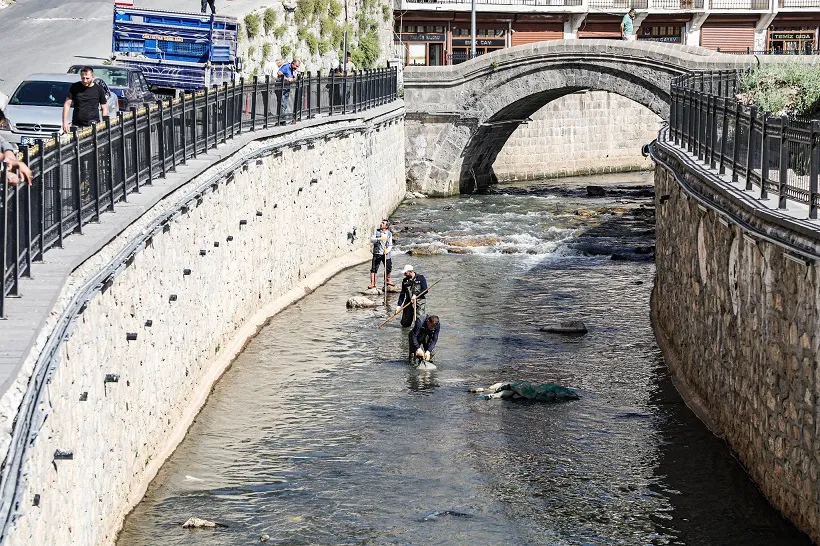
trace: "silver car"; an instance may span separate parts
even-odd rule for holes
[[[0,126],[0,134],[10,142],[15,143],[34,144],[37,139],[50,139],[57,133],[62,133],[62,108],[72,84],[80,81],[78,74],[32,74],[21,83],[12,95],[4,112],[6,119]],[[107,100],[109,115],[114,116],[118,111],[118,102],[115,93],[108,93]]]

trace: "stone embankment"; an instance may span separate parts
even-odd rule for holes
[[[660,146],[660,155],[674,170],[659,164],[655,173],[657,213],[657,276],[652,302],[653,326],[667,363],[684,398],[715,433],[726,440],[770,502],[816,542],[820,542],[820,482],[820,440],[818,363],[820,314],[820,234],[816,223],[799,219],[806,214],[768,208],[738,187],[721,181],[702,170],[694,169],[694,164]],[[673,172],[682,173],[680,181]]]
[[[366,234],[404,198],[404,111],[399,102],[353,120],[321,124],[248,144],[160,202],[74,273],[70,284],[81,286],[114,262],[124,245],[140,242],[139,252],[118,266],[123,269],[96,294],[75,319],[74,329],[59,347],[59,361],[41,408],[47,416],[35,442],[26,450],[15,522],[6,530],[6,545],[111,545],[126,513],[140,501],[150,480],[185,434],[216,381],[265,319],[317,287],[340,269],[365,261],[369,255]],[[215,179],[211,170],[223,171]],[[172,218],[161,225],[157,219]]]

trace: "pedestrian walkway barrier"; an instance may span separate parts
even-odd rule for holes
[[[774,116],[738,99],[739,85],[739,73],[734,71],[713,72],[685,74],[674,79],[671,86],[670,133],[675,145],[681,147],[721,175],[731,171],[731,182],[745,183],[746,191],[758,191],[760,199],[776,198],[778,209],[785,209],[789,200],[807,205],[809,219],[817,219],[820,200],[818,193],[818,169],[820,165],[820,120],[791,119],[786,115]]]
[[[5,165],[0,172],[0,319],[6,317],[5,298],[20,295],[20,279],[30,277],[32,264],[41,261],[49,248],[62,247],[69,234],[80,233],[89,222],[99,222],[102,215],[157,178],[163,178],[177,167],[244,133],[292,124],[319,117],[352,114],[377,107],[397,100],[397,71],[395,67],[327,75],[306,73],[291,81],[268,76],[207,89],[122,112],[89,128],[38,142],[32,146],[21,145],[19,156],[33,171],[33,184],[12,186],[7,183]]]

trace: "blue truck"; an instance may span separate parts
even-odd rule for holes
[[[116,6],[114,10],[112,45],[112,58],[120,64],[139,68],[152,88],[160,92],[166,91],[195,90],[208,86],[218,85],[236,80],[241,69],[237,53],[239,24],[237,19],[230,16],[180,13]]]

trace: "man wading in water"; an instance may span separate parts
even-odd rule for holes
[[[392,270],[392,262],[391,255],[393,244],[392,237],[392,233],[389,229],[389,221],[384,219],[375,233],[370,239],[373,244],[373,254],[370,273],[370,284],[367,289],[377,288],[376,278],[380,263],[385,261],[386,279],[387,286],[396,286],[391,281],[390,277]]]
[[[407,264],[403,269],[404,277],[402,282],[401,293],[397,304],[396,313],[400,311],[402,306],[407,302],[411,303],[402,311],[401,323],[402,327],[407,327],[412,325],[417,318],[425,316],[426,298],[424,294],[418,295],[427,290],[428,286],[424,276],[415,272],[412,265]]]
[[[415,357],[421,358],[429,362],[434,354],[434,349],[438,340],[440,329],[440,324],[439,317],[435,315],[429,315],[423,318],[418,318],[409,336],[410,350],[410,361]]]

